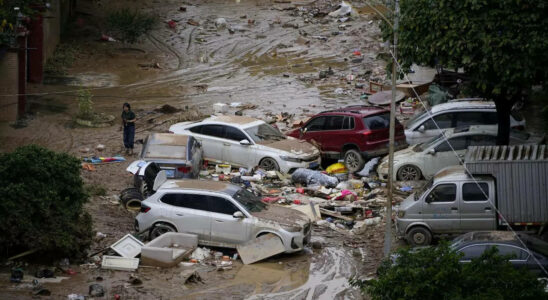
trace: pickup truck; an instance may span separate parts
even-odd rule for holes
[[[405,237],[411,245],[422,246],[430,244],[434,235],[451,235],[474,231],[483,231],[504,229],[510,226],[514,229],[540,232],[548,222],[548,145],[516,145],[514,146],[483,146],[469,147],[464,160],[464,166],[453,166],[442,169],[421,188],[406,199],[396,208],[396,228],[398,236]]]

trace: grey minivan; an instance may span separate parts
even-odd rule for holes
[[[446,167],[439,172],[418,191],[408,197],[396,209],[396,226],[398,235],[404,236],[411,245],[418,246],[423,246],[431,243],[433,233],[440,234],[455,234],[481,230],[495,230],[497,226],[496,221],[496,210],[491,203],[495,203],[495,188],[493,178],[488,176],[474,176],[475,181],[470,178],[461,166]]]

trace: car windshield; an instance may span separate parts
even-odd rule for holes
[[[433,185],[433,176],[431,179],[415,192],[414,196],[414,200],[417,201],[421,195]]]
[[[233,196],[233,198],[246,208],[249,212],[259,212],[267,208],[267,204],[263,203],[260,198],[251,192],[245,189],[239,189]]]
[[[443,134],[441,134],[437,136],[426,142],[422,143],[416,145],[413,149],[416,152],[421,152],[433,146],[441,140],[445,139],[444,138]]]
[[[425,111],[424,113],[418,114],[414,116],[406,122],[405,127],[405,128],[409,128],[413,125],[424,116],[427,112]]]
[[[246,133],[252,138],[254,142],[259,143],[269,142],[282,140],[288,138],[278,130],[270,125],[265,123],[262,124],[245,129]]]

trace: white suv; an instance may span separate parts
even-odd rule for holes
[[[291,173],[298,168],[313,168],[319,166],[320,153],[318,149],[310,143],[286,136],[275,128],[261,120],[240,116],[214,116],[198,122],[185,122],[172,125],[169,130],[172,133],[189,135],[194,137],[202,143],[204,160],[219,163],[226,163],[236,166],[251,168],[258,166],[265,170],[278,170],[284,173]]]
[[[435,121],[442,130],[461,127],[477,125],[496,125],[498,122],[496,108],[494,102],[490,101],[485,101],[475,98],[469,99],[458,99],[434,106],[430,109],[430,113]],[[410,119],[405,125],[405,133],[407,144],[412,145],[428,141],[432,138],[437,136],[442,133],[435,125],[427,111]],[[511,128],[520,129],[524,129],[525,125],[525,121],[517,112],[512,112],[510,118],[510,124]]]
[[[183,180],[170,180],[160,183],[154,194],[141,203],[141,211],[135,219],[135,230],[139,232],[149,229],[149,238],[153,239],[166,232],[179,232],[197,234],[200,245],[233,248],[264,234],[271,233],[279,237],[285,248],[285,252],[295,252],[301,250],[310,241],[311,233],[311,223],[307,216],[296,210],[264,203],[251,192],[238,186],[222,182],[187,179]]]

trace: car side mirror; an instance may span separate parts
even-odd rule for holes
[[[425,131],[425,127],[426,126],[422,125],[418,127],[417,130],[417,131],[422,133],[423,132]]]
[[[240,144],[246,146],[248,146],[252,144],[246,139],[244,139],[240,141]]]
[[[237,218],[240,219],[244,218],[244,216],[242,212],[240,211],[235,212],[233,214],[233,218]]]
[[[429,148],[431,149],[428,149],[426,153],[431,155],[435,155],[436,152],[434,148]]]

